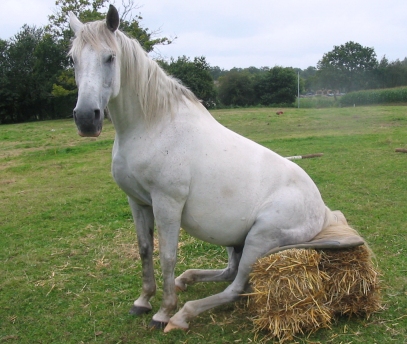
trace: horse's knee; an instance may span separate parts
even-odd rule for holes
[[[146,243],[140,243],[140,241],[138,245],[139,247],[139,253],[140,257],[142,260],[146,260],[152,257],[153,251],[153,250],[150,244]]]

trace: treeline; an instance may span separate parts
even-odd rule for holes
[[[272,68],[264,67],[259,69],[254,67],[243,69],[235,68],[220,75],[216,82],[218,93],[219,103],[224,106],[245,106],[260,105],[269,106],[273,105],[288,106],[294,102],[298,92],[297,81],[297,74],[295,69],[276,66]]]
[[[300,95],[320,93],[334,95],[364,90],[375,89],[393,88],[401,86],[407,86],[407,58],[390,62],[385,56],[378,62],[373,48],[364,47],[354,42],[348,42],[340,46],[335,46],[333,50],[325,54],[315,67],[311,66],[304,70],[297,68],[276,66],[272,67],[265,67],[233,68],[229,71],[216,66],[212,67],[206,61],[205,57],[197,57],[192,60],[184,56],[168,61],[158,61],[162,66],[170,74],[176,77],[192,90],[203,102],[209,108],[213,107],[254,106],[258,105],[269,106],[292,106],[300,90]]]
[[[211,108],[227,106],[245,106],[260,105],[269,106],[275,104],[290,106],[295,100],[297,92],[297,76],[296,71],[292,68],[275,67],[271,68],[266,67],[259,69],[252,67],[245,69],[239,69],[235,68],[229,71],[222,70],[218,67],[211,67],[206,61],[205,57],[197,57],[193,61],[183,55],[176,60],[172,59],[168,62],[163,61],[159,61],[162,67],[170,74],[177,78],[194,92],[207,108]]]
[[[217,85],[219,103],[228,106],[271,105],[292,104],[298,92],[298,73],[300,78],[299,83],[299,90],[302,95],[320,93],[334,95],[365,90],[391,88],[407,85],[407,58],[390,62],[385,56],[378,62],[373,48],[364,47],[354,42],[348,42],[340,46],[335,46],[333,50],[325,54],[315,67],[311,66],[304,70],[296,68],[268,67],[257,68],[251,67],[243,69],[235,68],[228,71],[215,67],[211,68],[211,73]],[[283,70],[285,77],[280,78]]]
[[[184,56],[166,61],[161,60],[157,61],[168,73],[174,76],[191,89],[207,108],[237,106],[241,107],[258,105],[271,106],[291,106],[295,101],[298,91],[298,73],[301,94],[314,92],[322,89],[337,93],[346,93],[363,90],[394,87],[407,85],[407,59],[390,62],[384,56],[379,63],[373,48],[363,47],[359,43],[349,42],[340,46],[335,46],[333,50],[323,55],[316,67],[311,66],[304,70],[279,66],[258,68],[254,67],[226,70],[209,65],[204,57],[189,58]],[[26,25],[13,37],[7,40],[0,40],[0,124],[70,117],[76,101],[77,92],[72,65],[66,56],[72,35],[67,22],[67,12],[72,11],[84,22],[105,18],[103,9],[108,0],[83,1],[79,0],[57,0],[55,13],[49,16],[49,24],[42,29]],[[171,44],[172,40],[166,37],[156,38],[156,33],[140,26],[141,16],[131,16],[134,5],[131,0],[121,9],[121,30],[130,36],[137,39],[148,53],[158,44]]]

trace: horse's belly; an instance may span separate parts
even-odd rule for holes
[[[218,245],[231,247],[232,246],[239,246],[244,244],[244,241],[252,225],[251,221],[248,217],[243,215],[239,216],[225,216],[225,212],[221,212],[214,210],[213,212],[207,213],[197,211],[193,213],[183,212],[181,227],[191,235],[203,241]]]

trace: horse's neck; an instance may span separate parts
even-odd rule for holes
[[[122,89],[118,95],[118,96],[111,100],[108,105],[111,119],[115,128],[117,136],[123,136],[130,131],[136,130],[137,128],[142,129],[144,126],[144,118],[141,105],[139,100],[137,96],[133,94],[128,94],[130,93],[127,89]]]

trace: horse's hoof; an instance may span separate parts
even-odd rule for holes
[[[184,283],[175,279],[175,284],[176,292],[183,292],[187,290],[187,284]]]
[[[167,333],[173,330],[178,330],[176,329],[186,331],[188,330],[188,327],[184,328],[186,327],[181,327],[176,325],[170,320],[166,327],[165,326],[164,333]]]
[[[142,307],[133,305],[129,312],[130,315],[140,316],[141,315],[149,313],[152,310],[146,307]]]
[[[167,324],[168,324],[167,322],[163,322],[152,320],[151,320],[149,324],[149,327],[154,330],[161,330],[165,328],[166,328]]]
[[[185,292],[187,290],[187,286],[185,285],[181,287],[177,285],[175,286],[175,290],[178,294],[178,292]]]

